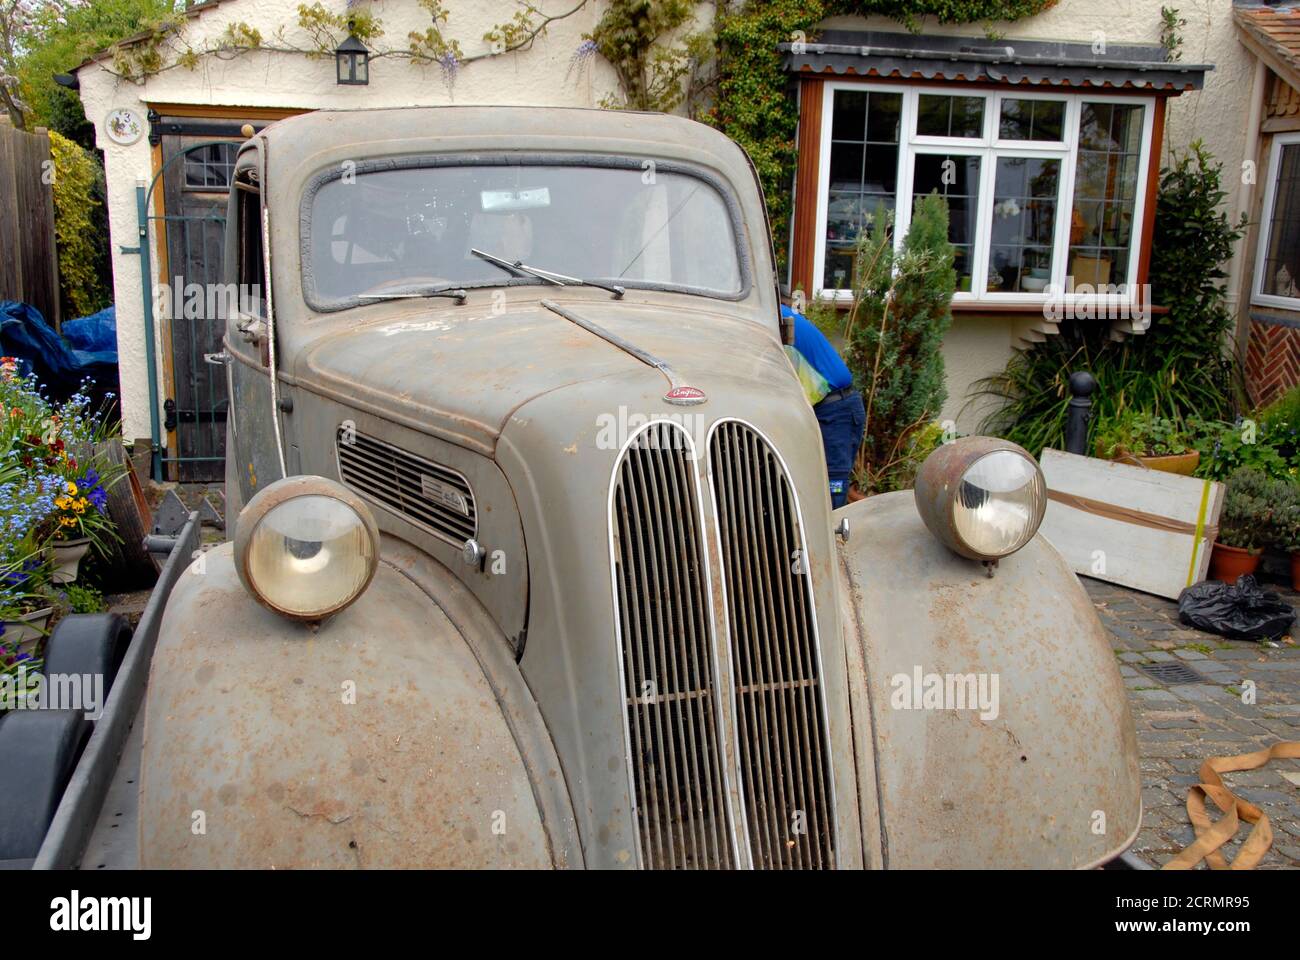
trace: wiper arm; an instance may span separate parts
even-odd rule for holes
[[[589,286],[605,290],[613,294],[616,299],[621,299],[626,292],[624,287],[593,280],[588,280],[565,275],[524,264],[521,260],[511,261],[472,247],[470,253],[511,272],[517,275],[522,274],[529,275],[557,286]]]
[[[468,295],[466,290],[462,288],[453,288],[447,285],[440,285],[435,287],[423,288],[417,288],[409,292],[372,294],[368,293],[359,294],[357,299],[368,300],[388,300],[442,297],[455,299],[459,304],[465,303]]]

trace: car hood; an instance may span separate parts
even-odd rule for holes
[[[652,372],[646,364],[606,340],[536,303],[495,313],[470,305],[445,309],[405,310],[325,336],[301,353],[294,375],[301,386],[321,391],[379,415],[492,456],[501,432],[516,409],[541,396],[567,386]],[[771,383],[791,379],[789,367],[773,330],[750,318],[714,311],[554,298],[558,305],[670,364],[681,382],[708,391],[711,381]],[[667,392],[668,380],[657,372]]]

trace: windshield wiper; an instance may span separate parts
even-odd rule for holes
[[[467,291],[462,288],[454,288],[445,284],[424,288],[417,287],[408,292],[384,293],[365,293],[357,295],[358,299],[367,300],[386,300],[443,297],[455,299],[459,305],[465,303],[467,298]]]
[[[519,260],[511,261],[472,247],[470,253],[511,272],[517,275],[529,275],[557,286],[589,286],[605,290],[613,294],[616,299],[621,299],[626,292],[624,287],[593,280],[572,277],[528,265]]]

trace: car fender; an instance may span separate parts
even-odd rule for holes
[[[140,791],[140,864],[145,867],[181,868],[390,867],[580,867],[582,858],[559,762],[504,637],[472,596],[443,567],[403,542],[385,537],[376,578],[357,602],[317,627],[287,620],[262,607],[239,583],[230,542],[203,553],[179,580],[167,604],[152,665],[145,709]]]
[[[910,491],[875,496],[835,511],[835,520],[847,520],[851,536],[839,546],[840,587],[868,861],[890,868],[1091,867],[1115,857],[1133,841],[1142,817],[1136,733],[1109,637],[1077,578],[1041,534],[991,569],[948,551],[924,527]],[[978,691],[983,681],[985,710],[963,705],[958,692]],[[931,675],[944,678],[943,696],[926,694],[940,690]]]

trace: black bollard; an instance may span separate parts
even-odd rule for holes
[[[1091,415],[1092,396],[1097,386],[1096,378],[1086,371],[1078,371],[1069,376],[1069,386],[1072,396],[1068,405],[1068,415],[1066,427],[1065,442],[1067,452],[1080,455],[1087,455],[1088,426]]]

